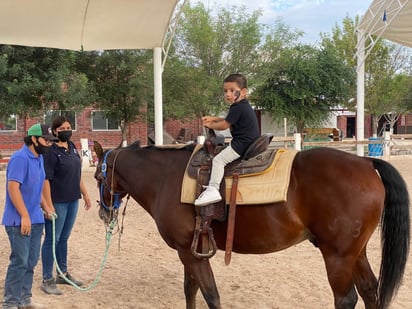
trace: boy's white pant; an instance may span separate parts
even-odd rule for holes
[[[209,186],[215,187],[218,191],[219,190],[221,181],[222,181],[224,174],[224,169],[227,164],[241,157],[240,156],[239,154],[233,150],[233,149],[230,145],[224,149],[217,155],[213,158],[212,163],[212,169],[210,178],[209,182]]]

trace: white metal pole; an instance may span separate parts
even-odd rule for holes
[[[301,147],[301,134],[299,133],[294,133],[295,145],[295,150],[301,151],[302,150]]]
[[[365,53],[364,36],[364,32],[358,29],[358,35],[357,66],[357,102],[356,125],[356,135],[357,141],[364,141],[364,87],[365,65]],[[357,144],[357,155],[364,156],[364,144]]]
[[[162,99],[162,47],[155,47],[154,50],[154,96],[155,130],[155,145],[163,145],[163,122]]]

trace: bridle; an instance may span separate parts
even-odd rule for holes
[[[118,211],[122,203],[122,198],[119,197],[123,194],[126,192],[114,192],[114,172],[116,161],[121,150],[115,153],[113,164],[113,169],[111,177],[111,183],[109,184],[107,180],[107,160],[108,156],[113,150],[108,150],[105,155],[103,161],[101,165],[101,178],[99,191],[100,193],[100,198],[99,205],[108,211],[114,212]],[[104,200],[104,194],[105,190],[108,190],[110,194],[110,205],[107,205]]]
[[[121,227],[118,231],[120,231],[119,236],[119,247],[120,245],[120,238],[122,234],[123,230],[124,219],[126,211],[126,209],[130,196],[127,191],[123,191],[117,192],[114,191],[114,174],[116,163],[118,156],[122,150],[122,148],[116,152],[114,157],[112,171],[111,180],[110,184],[108,183],[107,172],[108,165],[107,162],[108,156],[113,150],[108,150],[104,156],[103,161],[101,165],[101,172],[99,176],[100,184],[99,190],[100,196],[99,206],[101,207],[99,211],[99,215],[101,219],[105,222],[106,229],[108,229],[108,233],[111,235],[114,227],[117,226],[118,221],[117,219],[120,208],[122,204],[122,194],[123,196],[127,195],[127,199],[123,212]],[[110,192],[110,203],[111,204],[107,205],[104,200],[104,194],[106,190]],[[108,218],[107,215],[104,211],[105,210],[110,213]]]

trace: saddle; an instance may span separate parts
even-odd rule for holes
[[[228,177],[232,176],[236,173],[240,175],[257,174],[267,169],[271,165],[276,152],[274,149],[267,149],[273,137],[273,134],[264,134],[254,141],[242,157],[228,164],[225,168],[224,176]],[[187,171],[190,177],[197,179],[200,171],[202,167],[208,166],[210,171],[213,157],[219,153],[225,146],[221,144],[214,145],[212,144],[214,140],[210,140],[210,144],[207,140],[203,149],[201,149],[193,155],[189,163]]]
[[[225,261],[227,266],[230,262],[233,239],[237,186],[240,175],[258,174],[270,167],[276,154],[276,150],[269,150],[268,147],[273,137],[273,134],[264,134],[255,140],[249,147],[242,157],[232,162],[225,167],[225,177],[232,177],[232,185],[230,203],[230,210],[228,218],[228,230],[227,235]],[[217,250],[210,224],[213,219],[224,221],[227,216],[227,209],[225,201],[219,203],[200,207],[195,207],[196,213],[196,221],[195,232],[192,244],[192,254],[199,258],[209,258],[213,256]],[[188,176],[197,180],[196,197],[203,191],[203,186],[207,185],[209,180],[213,157],[226,147],[223,136],[213,135],[205,141],[204,147],[194,154],[190,160],[187,169]],[[223,181],[220,190],[223,197],[223,201],[225,200],[225,193]],[[201,245],[199,245],[199,238],[201,237]]]

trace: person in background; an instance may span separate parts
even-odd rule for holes
[[[58,141],[52,145],[51,150],[44,156],[46,177],[45,187],[56,211],[57,217],[55,221],[55,251],[58,266],[63,273],[65,277],[78,286],[82,285],[81,281],[75,279],[68,271],[67,259],[68,253],[68,241],[77,216],[79,205],[79,199],[83,196],[86,211],[91,208],[91,202],[89,196],[81,178],[81,158],[74,144],[70,139],[72,135],[72,127],[70,121],[64,116],[59,116],[54,119],[51,127],[53,135],[57,137]],[[41,254],[43,270],[43,280],[41,286],[41,290],[47,294],[58,295],[62,294],[55,284],[70,284],[58,273],[55,279],[53,273],[54,260],[53,259],[53,239],[52,222],[45,222],[45,236],[42,248]]]
[[[45,176],[43,156],[50,148],[52,141],[56,139],[51,133],[51,129],[46,125],[36,124],[29,128],[23,147],[12,155],[7,165],[6,178],[6,195],[5,206],[2,221],[9,239],[11,251],[10,256],[10,262],[7,269],[4,288],[4,297],[2,303],[2,309],[11,308],[46,308],[32,302],[32,289],[34,269],[38,262],[40,253],[41,241],[44,225],[45,217],[49,219],[55,214],[55,210],[45,197]]]
[[[224,175],[224,169],[227,164],[241,157],[252,143],[259,137],[260,133],[257,117],[253,109],[246,98],[247,94],[247,81],[245,76],[241,74],[232,74],[224,79],[223,88],[225,99],[230,106],[228,114],[225,118],[210,116],[206,116],[202,118],[204,126],[215,130],[225,130],[230,128],[232,139],[229,146],[224,149],[213,158],[211,174],[208,186],[193,203],[197,206],[203,206],[218,202],[222,199],[219,191],[220,185]]]

